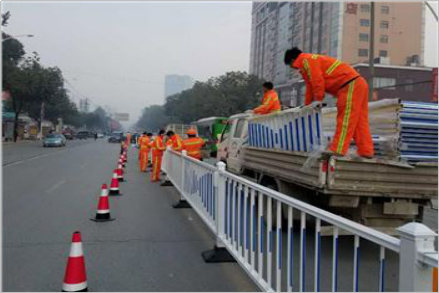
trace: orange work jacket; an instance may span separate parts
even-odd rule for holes
[[[187,155],[196,159],[201,159],[201,149],[202,147],[205,143],[203,139],[199,137],[194,137],[192,138],[188,138],[183,141],[183,150],[187,150]]]
[[[278,96],[275,90],[269,90],[264,93],[264,94],[261,105],[253,110],[255,114],[268,114],[276,111],[280,111],[281,107]]]
[[[163,136],[156,136],[156,137],[152,143],[149,145],[151,146],[153,155],[163,155],[163,150],[164,152],[166,148],[163,142]]]
[[[149,150],[150,148],[150,138],[147,136],[141,136],[138,141],[140,148],[140,150]]]
[[[181,137],[177,134],[175,134],[167,141],[170,141],[170,145],[171,145],[173,150],[177,151],[181,151],[182,149],[182,141]]]
[[[323,55],[305,53],[301,53],[291,66],[299,70],[306,84],[305,106],[315,101],[322,101],[326,91],[332,95],[336,97],[337,91],[352,80],[360,76],[356,70],[347,64],[340,61],[332,57]]]

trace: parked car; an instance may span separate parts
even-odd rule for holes
[[[88,131],[80,131],[76,134],[76,138],[79,139],[87,139],[88,137]]]
[[[102,133],[98,133],[97,136],[97,138],[104,138],[104,134]]]
[[[73,133],[66,131],[67,132],[63,132],[62,135],[64,135],[64,137],[68,140],[73,140],[74,136],[73,137]]]
[[[48,134],[43,140],[43,147],[48,147],[53,146],[58,147],[65,146],[66,144],[66,139],[64,135],[55,133],[50,133],[52,134]]]
[[[95,136],[95,132],[91,131],[87,131],[87,134],[88,138],[94,138]]]

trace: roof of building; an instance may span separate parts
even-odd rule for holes
[[[374,64],[374,67],[377,68],[399,69],[412,70],[433,71],[432,70],[434,69],[430,67],[412,66],[408,66],[394,65],[378,64]],[[352,67],[356,68],[357,67],[369,67],[369,64],[365,63],[359,63],[355,64],[352,64]]]

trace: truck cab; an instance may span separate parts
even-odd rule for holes
[[[243,147],[247,144],[248,138],[248,118],[253,115],[250,113],[241,113],[232,116],[228,119],[226,127],[223,130],[220,137],[220,141],[218,146],[217,157],[217,161],[222,161],[227,164],[227,169],[235,173],[241,174],[243,170],[242,165],[242,153]]]

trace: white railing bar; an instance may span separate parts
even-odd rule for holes
[[[417,260],[422,263],[428,265],[432,267],[438,267],[438,253],[425,253],[419,252],[417,256]]]
[[[249,186],[257,191],[265,194],[268,196],[280,201],[286,205],[291,206],[304,212],[307,214],[320,219],[323,221],[338,227],[343,230],[357,235],[361,238],[368,240],[381,246],[383,246],[392,251],[399,252],[400,240],[381,232],[329,212],[306,203],[299,200],[263,186],[246,179],[238,176],[229,172],[225,171],[222,175]]]
[[[360,243],[360,239],[356,234],[354,237],[354,256],[353,275],[353,292],[358,292],[359,290],[359,282],[358,278],[359,274],[359,253]]]
[[[333,229],[333,247],[332,266],[332,292],[336,292],[337,290],[337,284],[338,274],[337,276],[338,270],[338,227],[334,226]]]
[[[266,218],[267,226],[266,242],[267,254],[267,281],[270,286],[271,286],[272,274],[272,248],[273,250],[272,243],[272,199],[271,197],[267,197],[267,220]]]
[[[282,229],[281,222],[282,224],[281,213],[281,202],[277,200],[276,205],[277,205],[276,212],[277,227],[276,236],[277,234],[276,243],[276,269],[277,267],[276,274],[276,291],[281,292],[281,283],[282,261]]]
[[[306,278],[305,279],[306,270],[306,219],[306,215],[302,210],[300,220],[300,254],[299,281],[299,290],[300,292],[304,292],[306,283],[305,284]]]
[[[255,230],[256,228],[255,222],[256,216],[255,211],[256,213],[255,206],[256,208],[255,201],[255,190],[251,188],[251,192],[250,213],[250,231],[251,231],[250,235],[251,235],[250,239],[251,247],[250,245],[251,264],[252,270],[256,270],[255,257],[255,251],[257,248],[257,240],[256,236],[257,234]]]
[[[290,206],[288,206],[288,245],[287,258],[288,256],[287,265],[287,291],[290,292],[293,290],[293,234],[294,236],[293,229],[293,208]]]
[[[258,193],[258,229],[259,237],[258,241],[259,245],[258,252],[258,270],[259,276],[262,280],[263,270],[263,241],[263,194],[259,192]]]
[[[243,233],[244,259],[246,263],[249,263],[249,252],[248,247],[249,249],[249,242],[248,244],[249,239],[248,235],[249,233],[248,228],[248,220],[249,216],[248,211],[248,199],[249,187],[245,186],[244,189],[244,206],[243,210],[244,214],[243,219]]]
[[[381,246],[380,247],[380,254],[379,259],[380,257],[379,265],[380,263],[379,276],[379,292],[384,292],[384,283],[385,265],[385,247]]]
[[[314,261],[315,259],[314,266],[314,291],[319,293],[320,289],[320,271],[321,251],[321,223],[320,219],[316,219],[315,228],[315,254]]]
[[[237,209],[237,223],[237,246],[239,256],[242,257],[242,252],[243,254],[242,247],[243,249],[242,238],[242,220],[241,222],[242,216],[241,214],[242,210],[242,190],[243,186],[242,184],[238,184],[237,193],[237,202],[238,200]]]

